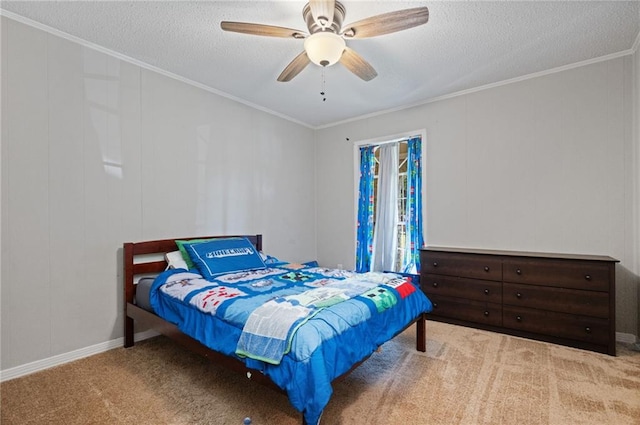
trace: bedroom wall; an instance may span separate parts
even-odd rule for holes
[[[317,241],[318,259],[323,265],[334,266],[339,263],[353,268],[355,243],[354,143],[422,129],[426,129],[426,242],[431,245],[497,249],[608,255],[621,260],[617,272],[617,332],[638,335],[637,227],[633,204],[638,199],[634,183],[638,165],[633,159],[632,120],[632,56],[625,56],[609,60],[476,91],[389,113],[368,117],[317,131]]]
[[[1,371],[48,359],[114,341],[123,335],[121,256],[122,242],[208,234],[263,233],[265,252],[298,262],[315,258],[314,148],[313,130],[29,26],[2,17],[2,206]]]

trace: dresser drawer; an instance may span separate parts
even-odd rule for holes
[[[504,259],[503,266],[503,273],[504,281],[519,283],[530,283],[540,285],[599,291],[608,291],[610,286],[610,268],[605,264],[580,261],[569,261],[550,259],[513,259]]]
[[[502,326],[502,306],[499,304],[483,302],[452,297],[434,295],[429,297],[433,305],[433,310],[429,314],[461,320],[496,326]]]
[[[456,254],[440,252],[421,251],[421,269],[423,273],[464,277],[487,280],[502,281],[502,261],[498,258],[484,255],[464,254]]]
[[[421,278],[421,285],[423,290],[428,296],[439,295],[470,299],[487,302],[502,303],[502,282],[482,280],[431,274],[423,274]]]
[[[530,285],[517,284],[505,282],[503,285],[503,303],[519,307],[525,307],[566,313],[579,315],[596,317],[605,319],[609,319],[609,294],[604,292],[589,291]]]
[[[556,337],[559,337],[597,344],[606,345],[609,341],[609,321],[605,319],[592,318],[583,316],[577,316],[568,314],[503,305],[503,327],[508,328],[535,333]]]

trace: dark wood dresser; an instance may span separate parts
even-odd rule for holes
[[[423,290],[434,304],[434,310],[426,317],[435,320],[494,331],[615,355],[615,264],[619,261],[608,256],[557,254],[434,247],[428,247],[421,250],[421,263],[420,282]]]

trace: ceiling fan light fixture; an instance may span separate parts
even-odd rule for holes
[[[339,62],[348,70],[364,81],[369,81],[377,76],[375,69],[363,58],[352,49],[346,46],[345,39],[363,39],[405,30],[427,23],[429,18],[429,11],[427,7],[419,7],[389,12],[359,20],[346,27],[342,25],[346,11],[345,7],[338,0],[308,0],[302,14],[307,27],[308,33],[285,27],[244,22],[221,21],[221,30],[254,35],[285,38],[304,39],[304,50],[289,63],[276,80],[282,82],[290,81],[311,63],[325,68]]]
[[[339,61],[345,49],[346,45],[345,40],[335,33],[327,31],[323,31],[321,32],[316,32],[305,39],[304,48],[310,61],[322,67],[330,66]]]

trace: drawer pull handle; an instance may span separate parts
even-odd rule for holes
[[[589,334],[591,333],[591,329],[590,327],[586,327],[585,330],[585,332]]]
[[[491,269],[487,266],[485,266],[484,269],[485,272],[489,272],[490,270]]]
[[[485,295],[489,295],[490,291],[489,289],[485,289],[484,291]]]
[[[516,274],[521,275],[522,273],[521,269],[516,269]]]
[[[432,305],[434,309],[438,308],[438,304],[434,302],[433,304],[432,302]]]
[[[587,274],[586,276],[585,274],[585,278],[587,281],[591,281],[592,278],[591,275]]]
[[[520,299],[522,298],[522,294],[518,292],[517,294],[516,292],[516,298]]]
[[[516,316],[516,320],[519,322],[522,322],[522,317],[520,316]]]
[[[431,285],[435,288],[439,287],[438,286],[438,283],[436,282],[435,282]]]
[[[484,316],[488,317],[490,313],[488,312],[490,311],[484,311]]]
[[[433,267],[437,267],[438,265],[438,263],[437,262],[433,262]]]

